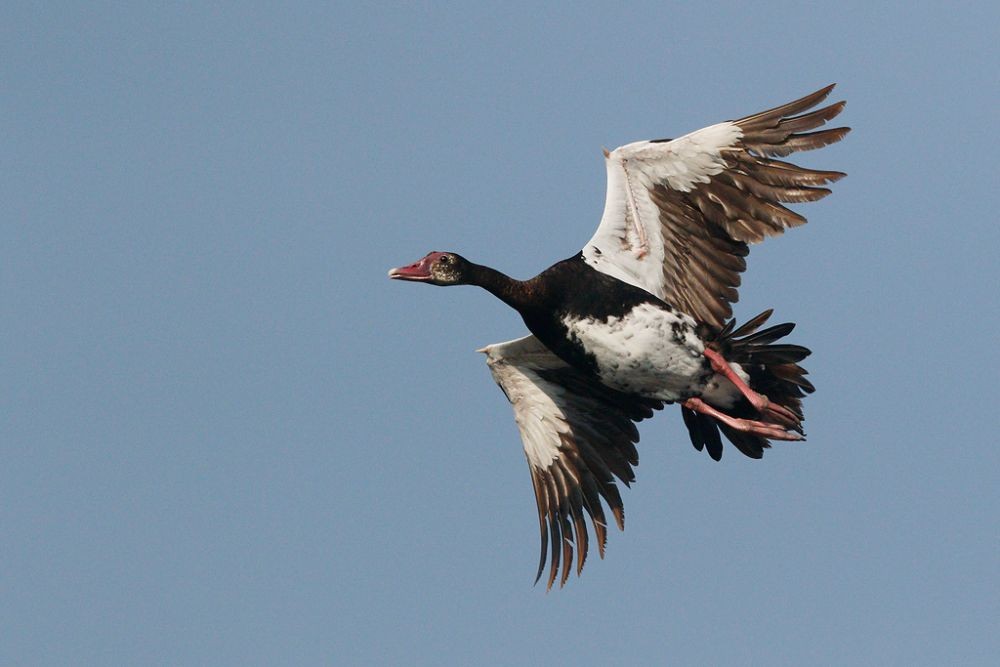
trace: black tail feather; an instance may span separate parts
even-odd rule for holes
[[[763,450],[770,447],[768,440],[760,436],[743,432],[720,423],[719,427],[731,443],[736,446],[738,450],[749,458],[760,459],[763,457]]]
[[[735,323],[735,319],[730,320],[717,335],[715,339],[727,339],[738,338],[752,334],[764,323],[767,321],[773,312],[773,309],[768,309],[748,321],[734,331]]]
[[[748,346],[751,345],[767,345],[790,334],[795,327],[795,323],[784,323],[784,324],[772,326],[767,329],[739,338],[741,344]],[[737,340],[736,336],[730,336],[728,340]]]
[[[766,310],[737,328],[734,320],[730,320],[715,334],[706,336],[708,345],[719,351],[727,361],[739,363],[749,376],[749,386],[755,391],[767,396],[770,401],[784,406],[802,419],[802,399],[816,389],[805,377],[809,373],[797,363],[810,356],[810,349],[792,344],[774,344],[780,339],[788,335],[795,327],[794,323],[783,323],[759,330],[771,316],[773,310]],[[705,447],[714,460],[721,459],[722,449],[719,431],[746,456],[757,459],[762,457],[763,450],[770,447],[768,440],[762,436],[743,432],[721,423],[710,417],[682,407],[682,414],[693,445],[700,451]],[[757,418],[755,412],[747,401],[742,413],[733,412],[736,417]]]
[[[749,385],[754,390],[801,415],[801,398],[815,389],[804,377],[808,372],[797,364],[811,354],[810,350],[802,346],[789,344],[773,344],[794,329],[793,323],[775,325],[761,331],[755,331],[766,322],[772,311],[768,310],[752,319],[745,325],[727,336],[719,336],[710,343],[718,347],[728,361],[741,364],[750,377]]]
[[[710,457],[717,461],[721,460],[722,452],[722,443],[719,432],[719,426],[714,419],[682,407],[682,415],[693,446],[699,451],[706,447]]]

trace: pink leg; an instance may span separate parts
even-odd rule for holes
[[[789,432],[783,427],[777,424],[766,422],[737,418],[725,414],[706,403],[701,398],[689,398],[682,403],[684,407],[709,416],[735,429],[764,437],[769,439],[791,441],[805,440],[803,436],[798,433]]]
[[[707,347],[704,351],[704,355],[710,362],[713,370],[727,378],[747,399],[761,415],[785,426],[800,430],[801,418],[791,410],[781,405],[769,401],[767,397],[751,389],[733,369],[719,353]]]

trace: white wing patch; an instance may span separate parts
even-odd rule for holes
[[[512,404],[528,462],[535,467],[546,469],[559,455],[560,434],[566,434],[570,431],[565,421],[566,415],[557,401],[564,391],[562,387],[544,381],[534,369],[566,367],[565,363],[556,357],[533,336],[491,345],[481,349],[487,356],[487,363],[495,380]]]
[[[576,569],[579,574],[587,554],[589,541],[586,520],[588,516],[602,557],[608,523],[601,501],[608,506],[618,527],[623,529],[624,513],[622,499],[615,483],[616,478],[627,484],[634,480],[633,467],[639,461],[635,446],[639,435],[634,423],[651,416],[663,402],[620,394],[565,363],[533,336],[482,348],[494,378],[511,402],[522,439],[536,497],[541,543],[538,577],[542,574],[547,557],[550,565],[548,587],[554,583],[562,563],[561,586],[569,576],[574,550],[577,556]]]
[[[844,101],[813,110],[834,88],[830,85],[802,98],[741,119],[715,124],[673,140],[633,142],[605,154],[608,182],[605,208],[598,230],[582,250],[585,261],[596,270],[644,289],[703,323],[720,328],[732,315],[732,304],[736,302],[749,245],[806,223],[805,218],[784,204],[816,201],[831,193],[825,186],[844,176],[842,172],[814,170],[776,159],[800,151],[817,149],[840,140],[850,131],[845,127],[814,131],[843,111]]]
[[[639,141],[622,146],[609,153],[606,158],[608,186],[604,212],[598,230],[583,249],[585,261],[596,269],[626,282],[640,287],[661,298],[665,295],[662,271],[665,255],[658,208],[649,193],[658,183],[686,193],[698,184],[709,182],[710,178],[727,168],[722,152],[736,145],[742,137],[742,129],[730,121],[707,127],[674,140],[663,142]]]
[[[742,130],[733,122],[725,122],[707,127],[674,140],[663,142],[640,141],[625,145],[610,153],[609,160],[617,160],[638,168],[644,186],[649,187],[656,183],[665,181],[673,189],[686,192],[699,183],[707,183],[710,177],[719,173],[727,166],[721,155],[723,150],[733,147],[742,136]]]

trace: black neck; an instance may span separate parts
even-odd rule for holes
[[[514,279],[490,267],[472,264],[468,277],[468,283],[485,289],[512,307],[520,311],[527,307],[530,294],[527,282]]]

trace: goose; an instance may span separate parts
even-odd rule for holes
[[[715,124],[674,139],[636,141],[604,153],[607,176],[606,203],[597,231],[579,252],[527,280],[517,280],[451,252],[432,251],[417,262],[389,270],[389,278],[440,286],[472,285],[484,288],[519,313],[531,335],[482,347],[491,374],[513,407],[536,498],[541,546],[536,585],[549,563],[546,590],[567,583],[576,551],[576,572],[579,577],[588,554],[588,517],[602,559],[607,539],[606,505],[620,531],[624,529],[624,508],[616,480],[627,486],[635,480],[637,424],[668,404],[678,404],[693,447],[719,461],[723,452],[722,436],[746,456],[760,459],[771,441],[803,441],[801,399],[815,390],[799,363],[811,353],[806,347],[778,342],[793,330],[793,322],[762,328],[773,311],[767,310],[738,327],[731,315],[750,245],[807,222],[783,204],[815,201],[831,193],[826,185],[844,177],[844,172],[809,169],[777,159],[795,152],[820,148],[843,139],[850,127],[816,130],[842,112],[844,100],[816,109],[835,87],[830,85],[795,101],[736,120]]]

